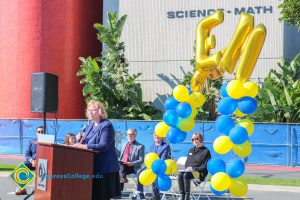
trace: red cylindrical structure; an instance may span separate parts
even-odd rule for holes
[[[81,64],[78,57],[99,56],[101,52],[101,45],[96,36],[96,31],[92,25],[97,22],[102,22],[102,0],[57,0],[45,1],[29,0],[25,1],[11,0],[9,1],[0,1],[0,74],[1,78],[0,91],[0,118],[33,118],[42,117],[38,114],[30,113],[30,96],[31,74],[35,72],[46,72],[55,74],[59,76],[59,99],[58,118],[63,119],[75,119],[84,118],[85,103],[82,94],[82,87],[79,83],[80,77],[75,76]]]

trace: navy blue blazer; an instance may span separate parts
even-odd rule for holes
[[[150,152],[154,152],[158,154],[160,158],[161,159],[165,160],[167,159],[171,159],[171,150],[170,145],[166,143],[163,141],[162,141],[158,148],[157,153],[156,150],[156,144],[151,145],[150,148]]]
[[[115,150],[115,132],[112,123],[108,120],[105,119],[100,121],[99,125],[97,127],[93,127],[95,123],[90,123],[88,127],[85,132],[85,136],[83,140],[83,144],[87,144],[87,148],[99,152],[94,157],[94,173],[98,173],[105,174],[119,171],[119,166],[117,154]]]
[[[28,162],[30,162],[31,159],[36,160],[36,146],[37,148],[36,140],[30,140],[25,154],[25,157]]]

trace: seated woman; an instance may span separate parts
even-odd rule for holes
[[[65,140],[63,144],[70,145],[72,145],[76,143],[76,138],[75,134],[71,133],[68,133],[66,136]]]
[[[179,172],[178,177],[178,183],[180,195],[180,200],[186,200],[190,199],[190,195],[191,179],[198,179],[199,177],[200,181],[204,180],[208,173],[207,168],[207,163],[211,156],[210,152],[207,148],[203,146],[202,141],[203,143],[203,138],[201,134],[199,133],[194,133],[192,137],[192,142],[195,146],[189,150],[188,156],[186,161],[185,164],[185,170],[181,172]]]

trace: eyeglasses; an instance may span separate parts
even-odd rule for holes
[[[134,136],[136,134],[127,134],[127,136]]]
[[[38,133],[44,133],[44,131],[35,131]]]
[[[196,140],[197,141],[200,139],[198,138],[193,138],[192,141]]]

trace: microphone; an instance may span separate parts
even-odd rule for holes
[[[87,126],[88,125],[83,125],[80,130],[78,134],[79,136],[78,140],[77,138],[78,142],[78,143],[82,143],[83,141],[83,140]]]
[[[88,125],[83,125],[80,130],[79,132],[80,134],[84,134],[86,130],[87,126]]]

